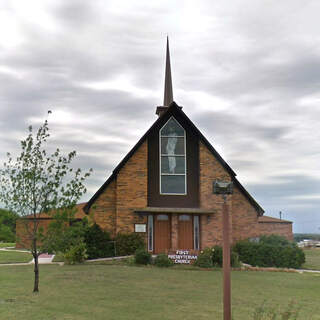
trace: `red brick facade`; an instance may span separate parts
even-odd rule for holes
[[[99,196],[90,210],[90,213],[94,219],[103,229],[107,230],[113,235],[119,232],[134,232],[134,223],[143,223],[147,224],[147,216],[139,216],[133,210],[147,208],[147,142],[144,142],[135,152],[128,161],[121,169],[115,178]],[[212,189],[212,184],[215,179],[231,181],[232,177],[202,142],[200,142],[199,150],[200,168],[199,185],[200,191],[200,208],[212,210],[216,213],[209,215],[200,215],[200,249],[217,244],[222,244],[222,208],[223,200],[221,196],[213,194]],[[228,196],[227,202],[230,212],[230,224],[231,228],[230,237],[232,242],[253,237],[257,237],[262,234],[270,234],[274,233],[283,235],[292,240],[292,223],[280,224],[274,218],[274,223],[259,223],[259,220],[256,208],[252,205],[238,187],[235,186],[233,194]],[[178,250],[178,214],[174,212],[171,216],[171,246],[170,250]]]
[[[197,209],[192,213],[199,215],[199,225],[200,249],[222,243],[222,207],[223,201],[222,196],[213,194],[213,182],[217,180],[234,182],[233,194],[226,197],[230,215],[230,239],[232,243],[242,239],[257,237],[263,234],[280,234],[292,240],[292,222],[284,222],[277,219],[266,219],[261,218],[263,210],[245,190],[237,180],[233,172],[200,133],[190,125],[189,129],[198,136],[199,179],[198,184],[199,200],[198,207],[188,209]],[[155,211],[148,211],[148,131],[146,134],[115,170],[107,182],[101,187],[84,208],[93,220],[114,237],[118,233],[133,233],[135,224],[148,224],[148,215],[153,215]],[[186,249],[188,248],[178,248],[179,238],[178,228],[179,222],[179,215],[189,208],[181,208],[179,213],[175,209],[168,213],[170,217],[170,247],[166,250]],[[27,242],[22,226],[22,220],[17,223],[17,234],[23,242]],[[85,214],[79,206],[77,216],[82,218]],[[44,220],[40,223],[46,228],[50,220]],[[177,106],[173,112],[182,113]],[[139,214],[139,210],[144,210],[145,215]],[[147,244],[148,231],[144,235]],[[159,209],[165,207],[165,202]],[[190,238],[195,236],[191,233]],[[171,109],[176,107],[172,105]],[[186,123],[191,120],[187,119]]]

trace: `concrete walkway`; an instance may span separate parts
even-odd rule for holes
[[[119,260],[127,258],[133,257],[133,255],[130,255],[126,256],[119,256],[115,257],[101,258],[87,260],[84,262],[90,262],[105,261]]]
[[[6,251],[13,252],[17,252],[30,253],[30,251],[28,250],[17,250],[13,248],[15,247],[7,247],[3,248],[0,248],[0,251]]]
[[[320,270],[315,270],[301,269],[297,269],[296,268],[297,272],[305,273],[303,272],[310,273],[320,273]]]
[[[55,264],[62,265],[65,263],[63,262],[53,262],[53,260],[55,256],[54,254],[50,255],[52,254],[42,253],[44,254],[40,254],[38,258],[38,263],[41,264]],[[0,266],[6,266],[27,265],[34,264],[34,257],[30,262],[26,263],[16,263],[0,264]],[[30,251],[28,250],[18,250],[6,248],[0,248],[0,251],[13,252],[30,253]]]
[[[38,258],[38,263],[41,264],[49,264],[53,263],[53,258],[54,260],[55,255],[52,254],[52,255],[45,253],[41,254],[40,255]],[[34,259],[33,259],[28,263],[33,264],[34,264]]]

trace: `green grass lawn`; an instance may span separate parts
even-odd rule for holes
[[[29,253],[20,252],[12,251],[0,251],[0,264],[12,263],[29,262],[32,260],[32,255]],[[0,271],[1,273],[1,268]],[[1,315],[0,318],[1,320]]]
[[[9,247],[15,247],[15,243],[8,243],[0,242],[0,248]]]
[[[302,268],[314,270],[320,270],[320,248],[312,248],[308,249],[304,249],[304,251],[306,258],[306,262],[302,267]]]
[[[72,266],[40,265],[40,294],[32,294],[33,280],[33,266],[0,267],[0,319],[31,320],[55,319],[134,320],[150,319],[159,320],[182,320],[222,319],[222,276],[221,271],[211,271],[168,269],[164,269],[153,267],[133,267],[121,265],[92,265],[86,264]],[[293,298],[301,308],[299,319],[306,320],[315,320],[320,319],[320,275],[276,272],[256,272],[232,271],[232,303],[234,320],[251,320],[254,309],[266,301],[266,305],[276,309],[280,306],[283,311]]]

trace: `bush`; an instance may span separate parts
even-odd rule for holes
[[[162,253],[163,254],[160,254],[156,257],[154,262],[156,266],[161,267],[169,267],[173,265],[174,264],[172,260],[169,259],[167,255]]]
[[[223,263],[223,251],[222,247],[218,246],[214,246],[212,249],[212,259],[213,265],[218,267],[222,267]],[[238,267],[240,266],[239,257],[238,253],[233,250],[233,248],[231,248],[230,251],[230,258],[231,266],[234,267]]]
[[[87,254],[89,259],[102,258],[114,256],[114,244],[111,240],[109,233],[101,229],[99,225],[94,224],[91,226],[86,227],[84,235],[84,241],[86,245],[87,250]]]
[[[212,260],[213,254],[213,250],[210,248],[205,248],[200,254],[194,264],[196,266],[203,268],[212,268],[213,266],[213,258]]]
[[[205,268],[218,267],[222,267],[223,263],[223,251],[222,247],[218,246],[215,246],[211,248],[205,248],[200,254],[194,264],[194,265]],[[238,253],[236,252],[232,249],[230,249],[230,258],[231,266],[234,267],[238,267],[240,266],[239,257]]]
[[[300,268],[305,261],[305,256],[303,250],[299,248],[293,243],[286,240],[286,239],[279,236],[273,236],[267,236],[261,237],[259,243],[250,242],[249,240],[240,241],[234,246],[235,250],[239,255],[240,260],[245,263],[247,263],[254,266],[267,267],[296,268]]]
[[[101,229],[99,225],[95,224],[90,226],[87,219],[83,219],[80,221],[73,221],[70,226],[62,219],[57,219],[50,223],[49,228],[42,242],[42,247],[44,251],[57,253],[60,252],[64,254],[80,242],[84,242],[86,246],[88,258],[91,259],[114,256],[114,244],[111,240],[109,233]]]
[[[116,243],[116,255],[118,256],[131,255],[135,253],[137,249],[144,248],[145,246],[144,240],[140,234],[134,233],[128,233],[126,234],[122,233],[118,233],[115,239]]]
[[[273,234],[273,235],[266,236],[266,235],[261,236],[259,240],[259,243],[261,243],[274,246],[292,246],[296,245],[292,242],[291,242],[282,236]]]
[[[70,226],[62,220],[57,219],[50,223],[47,233],[41,239],[42,244],[41,247],[44,252],[55,253],[59,253],[66,254],[71,248],[84,241],[84,236],[88,225],[86,220],[74,223]]]
[[[86,250],[86,246],[84,242],[81,241],[81,242],[76,245],[72,246],[64,255],[64,259],[67,264],[73,264],[80,263],[84,262],[87,258]]]
[[[135,263],[137,264],[141,264],[146,265],[151,263],[152,258],[151,254],[144,249],[142,248],[140,248],[136,250],[135,255]]]

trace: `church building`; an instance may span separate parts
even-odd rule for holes
[[[292,222],[272,218],[268,223],[262,218],[264,210],[246,190],[237,179],[235,173],[177,104],[173,100],[169,47],[167,41],[164,101],[163,106],[157,107],[156,112],[158,118],[151,127],[119,164],[108,179],[93,196],[84,207],[84,211],[88,214],[92,212],[96,222],[113,235],[123,232],[139,232],[144,235],[148,250],[154,253],[166,252],[170,250],[185,249],[199,250],[222,242],[222,197],[213,193],[213,185],[215,181],[228,181],[233,182],[233,194],[227,196],[227,202],[230,212],[230,226],[232,243],[242,239],[258,237],[262,234],[278,233],[292,240]]]
[[[223,200],[221,195],[214,194],[213,187],[216,181],[233,182],[233,193],[227,196],[227,203],[229,210],[230,239],[232,243],[242,239],[259,237],[263,234],[280,234],[293,241],[292,222],[263,216],[264,210],[248,192],[236,178],[236,174],[188,117],[183,110],[173,99],[169,46],[167,41],[164,99],[163,105],[156,108],[158,118],[113,171],[111,175],[86,204],[79,205],[76,217],[80,218],[88,214],[93,217],[94,221],[113,236],[119,233],[139,232],[145,238],[146,248],[153,254],[175,250],[200,250],[217,244],[222,245],[222,208]]]

